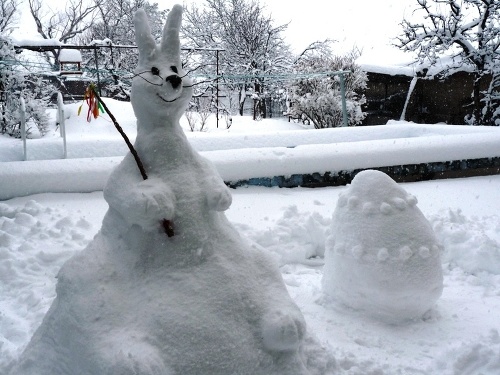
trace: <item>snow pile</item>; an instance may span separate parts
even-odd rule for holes
[[[303,315],[288,293],[278,268],[269,254],[243,240],[223,213],[232,204],[231,194],[212,164],[193,150],[178,122],[192,96],[191,83],[182,72],[178,37],[183,7],[176,5],[169,14],[161,43],[158,47],[150,33],[145,12],[137,12],[135,18],[136,35],[140,56],[132,88],[132,102],[137,119],[138,131],[135,146],[144,167],[142,172],[130,153],[110,175],[103,194],[109,206],[100,231],[86,248],[65,263],[58,274],[57,295],[42,323],[10,373],[14,375],[85,374],[246,374],[250,375],[325,374],[334,364],[329,354],[307,334]],[[23,216],[20,222],[28,222],[30,218]]]
[[[0,337],[0,346],[4,351],[0,357],[0,369],[13,359],[10,354],[21,344],[26,343],[47,311],[47,300],[53,298],[54,293],[53,280],[64,262],[74,253],[76,249],[80,249],[89,242],[87,238],[92,231],[92,226],[84,217],[75,221],[61,210],[43,206],[32,200],[30,200],[22,206],[16,208],[0,202],[0,332],[5,332]],[[16,308],[18,304],[26,307],[21,316]]]
[[[281,218],[277,221],[274,228],[247,234],[254,242],[272,252],[276,258],[280,266],[295,263],[313,265],[323,264],[323,258],[325,250],[325,241],[330,231],[331,219],[325,217],[317,212],[305,212],[299,211],[296,205],[287,207]],[[240,225],[239,228],[246,229]]]
[[[477,341],[465,342],[459,344],[455,344],[453,348],[446,350],[436,364],[436,370],[443,374],[463,375],[482,374],[496,374],[500,373],[500,336],[498,330],[492,329],[487,337],[482,336]]]
[[[381,171],[367,170],[356,175],[347,191],[340,196],[334,214],[332,226],[332,234],[326,246],[323,286],[325,294],[352,308],[363,310],[369,314],[390,322],[399,322],[420,317],[433,307],[442,292],[443,284],[440,256],[440,247],[431,226],[416,205],[417,199],[408,193]]]
[[[459,267],[468,272],[475,275],[486,272],[500,276],[500,239],[499,228],[492,228],[485,226],[483,221],[479,221],[467,217],[459,210],[453,210],[449,209],[445,217],[438,221],[433,226],[437,236],[441,239],[442,243],[446,249],[443,255],[443,262],[449,263],[451,267]],[[495,219],[493,216],[490,221],[495,224]]]

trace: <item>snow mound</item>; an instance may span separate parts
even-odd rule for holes
[[[453,348],[447,350],[442,354],[442,358],[437,361],[436,368],[432,373],[439,373],[445,375],[467,375],[471,374],[492,375],[496,375],[500,373],[500,336],[498,330],[492,329],[487,337],[482,336],[476,341],[463,342]]]
[[[322,265],[325,249],[325,241],[330,231],[331,222],[331,218],[326,218],[317,212],[299,211],[296,205],[291,205],[285,209],[281,218],[277,220],[276,225],[269,229],[245,233],[251,240],[273,254],[278,262],[280,266],[291,264]],[[243,232],[246,226],[240,225]]]
[[[500,275],[500,220],[498,216],[492,216],[485,220],[475,220],[478,218],[471,218],[467,217],[459,210],[455,210],[449,209],[443,217],[440,216],[431,218],[434,230],[445,248],[443,255],[443,262],[447,263],[452,267],[459,267],[469,273],[476,275],[482,272],[487,272],[496,275]]]
[[[368,170],[358,173],[345,192],[340,195],[333,217],[332,232],[326,244],[323,290],[326,295],[352,308],[363,310],[369,314],[392,323],[419,318],[433,306],[442,293],[443,281],[440,257],[440,247],[430,224],[416,206],[418,200],[408,193],[383,172]]]
[[[2,352],[0,359],[0,369],[20,354],[17,348],[24,346],[47,311],[55,295],[54,279],[62,264],[76,251],[88,244],[92,226],[84,217],[69,217],[65,211],[41,205],[32,199],[17,209],[0,202],[0,333],[0,345]],[[23,312],[22,316],[18,313],[20,306]]]

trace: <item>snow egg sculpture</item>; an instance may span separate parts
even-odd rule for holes
[[[417,206],[417,199],[402,188],[387,175],[376,170],[367,170],[356,175],[351,184],[340,196],[333,216],[332,233],[326,248],[323,287],[324,293],[333,300],[388,322],[394,323],[420,318],[435,305],[442,292],[443,280],[440,257],[440,247],[430,224]]]

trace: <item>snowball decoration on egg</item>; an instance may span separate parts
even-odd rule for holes
[[[327,243],[323,281],[323,292],[332,299],[352,308],[362,310],[370,315],[392,323],[419,318],[432,308],[441,295],[443,287],[443,280],[440,256],[440,247],[430,224],[417,206],[417,199],[409,194],[386,174],[373,170],[366,170],[356,175],[351,184],[339,197],[333,217],[331,237]]]

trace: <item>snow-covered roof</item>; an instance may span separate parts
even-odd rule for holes
[[[74,63],[78,62],[82,62],[82,56],[79,50],[73,49],[61,49],[59,56],[59,61],[63,63],[66,62],[70,62]]]
[[[16,46],[49,46],[58,47],[62,45],[62,44],[59,40],[53,39],[29,38],[31,39],[19,39],[13,38],[12,41]]]
[[[393,76],[398,75],[403,75],[411,77],[416,76],[418,72],[424,73],[428,78],[439,74],[447,70],[450,75],[461,71],[468,72],[473,72],[474,67],[466,62],[462,61],[461,57],[457,56],[443,56],[437,60],[435,64],[426,63],[410,62],[397,65],[377,64],[361,63],[360,65],[363,70],[369,73],[376,73],[389,75]]]
[[[360,64],[361,68],[365,71],[369,73],[376,73],[389,75],[393,76],[398,75],[403,75],[413,77],[416,71],[414,65],[407,65],[403,66],[395,65],[387,65],[365,64]]]

